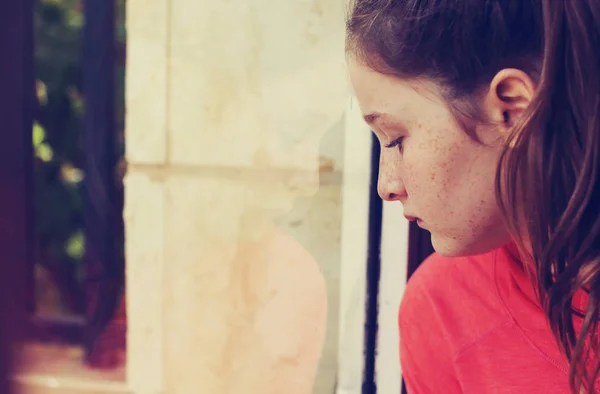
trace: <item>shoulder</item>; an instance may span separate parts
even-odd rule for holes
[[[318,262],[298,241],[288,234],[280,230],[276,230],[269,241],[266,250],[267,267],[265,288],[267,296],[263,304],[262,317],[262,328],[267,332],[271,332],[269,336],[273,342],[274,349],[281,351],[285,349],[292,354],[311,352],[311,357],[318,357],[318,353],[323,344],[325,335],[327,312],[327,292],[325,279]],[[279,335],[279,342],[272,340]]]
[[[434,253],[420,266],[407,283],[399,311],[400,355],[402,372],[409,391],[428,393],[444,391],[449,393],[462,392],[454,374],[454,356],[463,346],[476,340],[492,329],[500,325],[506,318],[496,291],[494,274],[496,253],[492,252],[484,255],[469,257],[446,257]]]
[[[243,298],[245,307],[253,312],[260,331],[274,343],[274,336],[278,333],[288,333],[281,336],[277,346],[282,347],[299,345],[302,340],[312,341],[323,336],[327,310],[327,294],[325,280],[318,263],[314,258],[295,238],[276,228],[265,232],[260,239],[238,243],[236,270],[234,277],[238,281],[239,295]],[[294,342],[284,345],[281,341]]]
[[[438,334],[443,336],[448,344],[448,351],[454,354],[465,344],[474,340],[505,322],[509,318],[504,309],[497,290],[495,275],[497,250],[483,255],[464,257],[447,257],[434,253],[418,268],[408,282],[401,302],[398,320],[401,336],[410,337],[412,341],[429,341],[431,335]]]
[[[501,324],[508,317],[504,312],[497,290],[495,276],[496,250],[483,255],[463,257],[447,257],[434,253],[418,268],[408,282],[403,297],[399,313],[399,325],[407,327],[424,326],[428,328],[441,327],[452,344],[453,352],[464,343],[486,333],[493,326]],[[430,321],[423,318],[424,314],[430,315]]]
[[[319,263],[307,249],[293,237],[282,230],[278,229],[274,231],[267,248],[267,258],[270,262],[269,269],[272,284],[285,288],[290,292],[297,292],[295,299],[301,296],[307,299],[323,302],[326,292],[326,283]]]
[[[244,275],[242,290],[254,293],[254,296],[243,296],[244,303],[255,302],[256,306],[253,314],[251,332],[253,336],[248,342],[249,351],[246,355],[239,351],[236,357],[256,370],[254,375],[260,377],[262,388],[253,391],[267,393],[279,393],[284,392],[308,394],[312,389],[312,383],[316,375],[321,350],[324,345],[327,313],[327,295],[325,281],[318,263],[308,251],[295,239],[282,231],[275,229],[259,242],[243,249],[242,253],[246,264],[251,260]]]
[[[409,280],[408,284],[408,288],[416,287],[425,289],[433,295],[437,293],[454,292],[459,292],[476,287],[483,281],[488,282],[494,282],[494,265],[498,251],[495,250],[488,253],[475,256],[453,257],[443,256],[437,253],[433,253],[422,263]]]

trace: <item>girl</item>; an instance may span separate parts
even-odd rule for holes
[[[347,25],[347,45],[351,83],[365,118],[382,144],[378,190],[384,200],[402,202],[406,216],[430,232],[436,253],[425,262],[408,283],[399,316],[402,373],[409,393],[594,393],[599,373],[598,323],[600,288],[600,0],[355,0]]]

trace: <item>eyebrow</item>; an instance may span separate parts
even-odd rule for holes
[[[363,116],[364,120],[369,126],[373,127],[378,120],[384,121],[386,126],[393,127],[402,129],[406,129],[406,124],[402,121],[398,120],[388,113],[373,112]],[[379,125],[382,126],[384,125]]]
[[[398,125],[404,127],[404,124],[392,115],[388,113],[373,112],[363,116],[366,123],[372,126],[378,121],[384,121],[389,124],[393,124]]]

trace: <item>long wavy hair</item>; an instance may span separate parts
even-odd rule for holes
[[[481,88],[487,87],[496,73],[505,67],[518,68],[528,73],[538,84],[535,96],[527,111],[510,132],[499,161],[496,179],[497,200],[516,242],[522,249],[530,252],[535,268],[536,289],[557,342],[569,362],[569,383],[573,393],[592,392],[600,370],[600,349],[597,335],[600,297],[600,0],[353,0],[347,23],[347,50],[378,72],[409,79],[424,78],[437,82],[451,107],[459,117],[478,121],[477,99]],[[583,295],[588,304],[581,309],[574,305],[575,295]],[[575,319],[580,319],[580,329],[575,328]],[[470,123],[459,118],[461,124]]]

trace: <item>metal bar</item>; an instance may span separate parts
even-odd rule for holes
[[[377,390],[375,373],[378,329],[379,290],[381,266],[380,254],[381,246],[383,211],[383,203],[377,192],[377,184],[379,168],[380,145],[373,134],[372,150],[371,177],[369,204],[369,219],[368,242],[367,273],[366,277],[367,281],[365,334],[365,360],[363,376],[362,394],[375,394]]]
[[[85,234],[86,288],[89,320],[86,338],[88,361],[94,352],[97,341],[111,319],[117,307],[123,285],[124,269],[118,240],[121,213],[117,186],[116,167],[118,157],[115,124],[115,71],[116,55],[115,32],[115,0],[85,0],[84,5],[85,24],[84,28],[83,85],[85,101],[85,134],[84,139],[85,161],[84,197],[85,203]]]
[[[431,236],[429,232],[420,228],[415,222],[411,222],[409,229],[409,254],[407,272],[407,281],[411,277],[414,272],[427,257],[434,252],[431,242]]]

